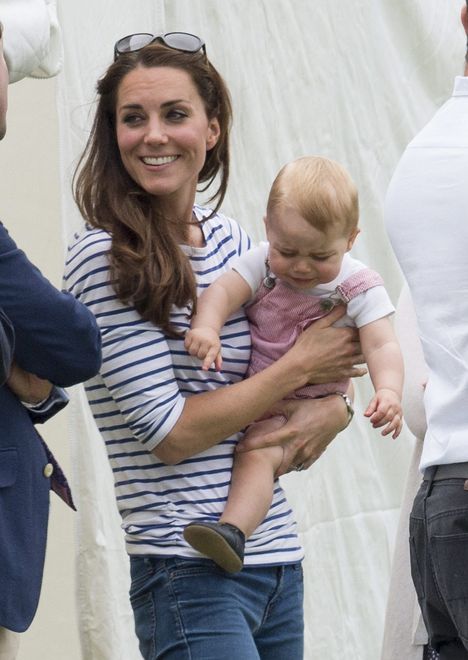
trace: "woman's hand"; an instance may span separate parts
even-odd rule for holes
[[[6,382],[8,386],[21,401],[31,404],[37,404],[48,398],[52,389],[52,385],[49,381],[42,379],[35,375],[24,370],[13,362],[9,376]]]
[[[298,358],[302,368],[308,372],[308,383],[326,383],[344,380],[365,375],[368,371],[363,367],[356,366],[364,363],[364,357],[361,352],[358,330],[354,328],[344,327],[332,327],[334,323],[345,314],[345,307],[339,304],[330,314],[314,323],[299,336],[295,344],[286,354],[291,358]]]
[[[341,396],[332,395],[318,399],[283,400],[268,412],[272,415],[283,415],[287,420],[285,424],[275,430],[265,434],[265,427],[261,423],[254,425],[253,432],[248,434],[237,446],[237,451],[247,451],[279,444],[283,447],[283,460],[276,474],[280,476],[298,468],[307,469],[319,458],[336,435],[347,426],[349,417],[347,409]]]
[[[310,382],[318,383],[339,381],[366,374],[366,369],[356,366],[363,362],[357,331],[353,329],[331,327],[345,312],[343,307],[334,310],[325,318],[318,321],[302,333],[292,348],[265,369],[240,382],[208,392],[203,392],[185,399],[183,412],[172,429],[153,451],[158,459],[168,464],[175,464],[201,452],[242,429],[265,415],[275,403]],[[293,414],[293,408],[299,403],[290,403],[285,413],[289,420],[283,429],[276,431],[273,437],[281,437],[295,443],[285,451],[285,461],[281,467],[282,473],[286,472],[297,449],[298,453],[297,463],[313,461],[312,454],[317,454],[315,447],[302,459],[299,449],[312,437],[312,443],[322,444],[324,448],[345,424],[345,412],[341,426],[338,409],[345,407],[342,401],[328,405],[324,403],[308,403],[311,407],[328,408],[330,419],[324,414],[308,415],[304,418],[302,413]],[[271,442],[271,435],[267,434],[271,444],[284,444],[277,439]]]

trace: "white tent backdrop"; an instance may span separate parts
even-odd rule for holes
[[[110,62],[115,39],[133,32],[183,30],[204,36],[210,58],[226,78],[232,93],[235,114],[232,176],[224,210],[240,221],[256,240],[262,237],[262,218],[268,187],[280,166],[294,157],[321,152],[346,164],[360,188],[362,232],[352,253],[381,272],[395,301],[401,285],[401,277],[385,235],[382,218],[382,203],[390,175],[405,145],[450,93],[454,74],[461,73],[464,41],[458,17],[461,0],[132,0],[59,0],[58,6],[65,47],[65,67],[58,79],[64,236],[68,239],[81,222],[70,195],[70,176],[84,144],[93,108],[95,82]],[[306,598],[306,659],[337,660],[374,660],[378,659],[396,520],[412,439],[406,431],[396,443],[371,430],[361,413],[372,391],[368,380],[357,384],[356,419],[310,471],[284,478],[306,549],[305,572]],[[127,601],[128,569],[105,449],[89,413],[83,392],[77,387],[71,431],[75,490],[79,508],[77,530],[78,603],[84,660],[135,660],[140,657],[133,632],[131,611]]]

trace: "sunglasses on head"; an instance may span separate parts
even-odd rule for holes
[[[137,33],[126,36],[118,40],[114,47],[114,61],[122,54],[139,51],[146,46],[152,43],[157,42],[161,43],[167,47],[176,50],[189,53],[195,53],[201,50],[206,56],[206,50],[204,42],[197,36],[189,33],[181,32],[170,32],[165,34],[155,35],[148,33]]]

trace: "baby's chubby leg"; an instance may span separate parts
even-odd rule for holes
[[[190,523],[184,530],[184,538],[194,548],[214,561],[225,570],[231,573],[242,570],[243,562],[245,538],[251,535],[266,516],[272,502],[275,475],[283,459],[283,449],[279,445],[235,454],[230,488],[225,510],[218,522],[204,521]],[[284,418],[278,417],[260,421],[250,426],[246,435],[259,433],[263,435],[272,431],[284,424]]]
[[[265,517],[272,502],[275,475],[283,459],[283,449],[279,446],[274,446],[241,453],[235,454],[230,488],[225,510],[219,522],[232,524],[239,528],[247,538],[252,534]],[[250,435],[265,435],[285,424],[283,417],[273,417],[251,424],[246,433],[246,438]]]

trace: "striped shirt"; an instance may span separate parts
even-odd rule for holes
[[[250,356],[250,334],[243,310],[239,310],[228,319],[221,333],[223,356],[223,372],[202,371],[200,361],[186,353],[182,339],[169,338],[157,327],[141,318],[134,308],[119,301],[110,282],[108,253],[111,241],[109,234],[99,229],[87,229],[76,236],[69,250],[65,274],[65,287],[95,314],[102,333],[103,363],[99,374],[85,384],[88,400],[106,446],[114,478],[117,503],[122,517],[128,553],[134,555],[197,557],[198,553],[185,542],[182,533],[188,523],[197,520],[217,520],[223,511],[229,488],[234,448],[241,435],[237,433],[209,449],[173,466],[164,464],[151,452],[173,428],[182,412],[186,397],[237,382],[245,376]],[[231,261],[251,247],[248,235],[233,221],[219,213],[201,223],[205,241],[204,247],[182,246],[190,261],[196,277],[199,293],[231,266]],[[297,538],[295,523],[281,487],[277,481],[269,514],[246,543],[246,565],[289,563],[301,560],[303,553]],[[173,325],[184,332],[189,326],[187,308],[174,308],[171,317]],[[207,217],[211,211],[197,206],[193,210],[199,221]]]

